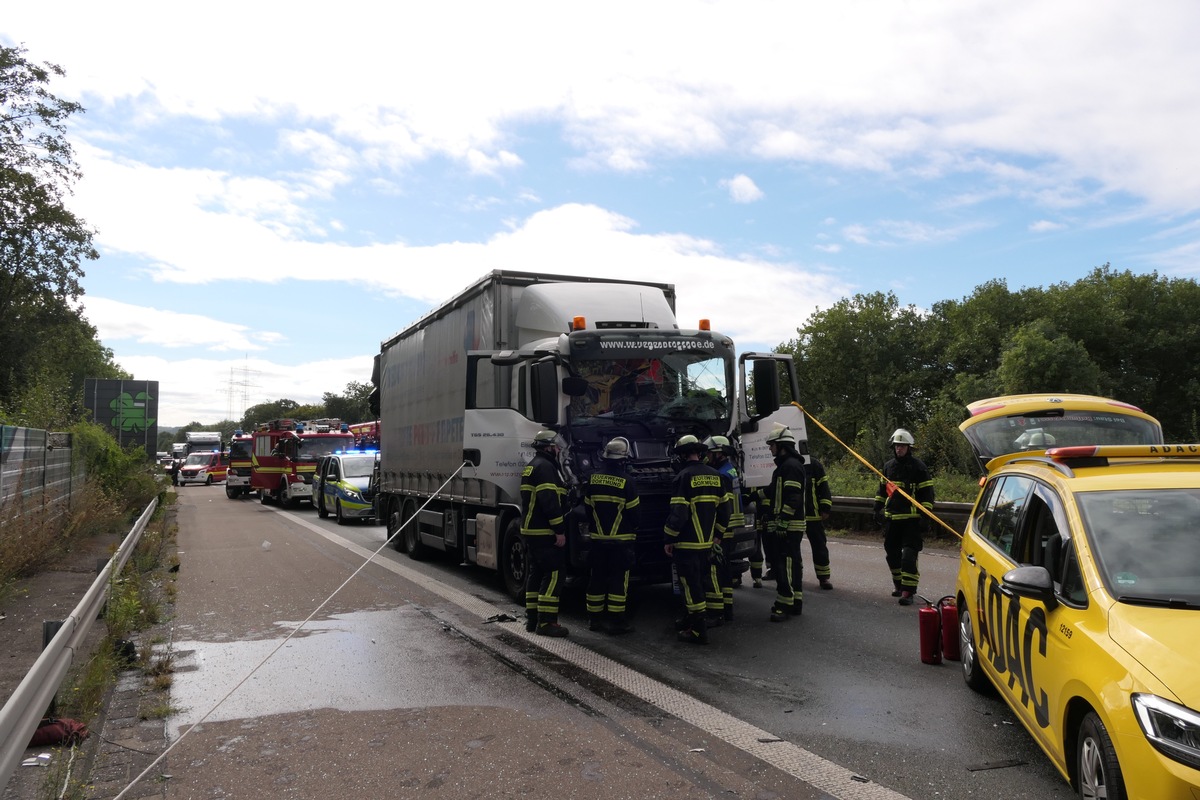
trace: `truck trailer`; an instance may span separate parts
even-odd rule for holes
[[[418,560],[437,550],[499,572],[508,593],[522,600],[526,565],[520,534],[520,487],[522,468],[533,457],[532,436],[544,427],[555,430],[561,440],[560,467],[568,487],[568,509],[581,507],[580,484],[595,467],[603,446],[615,436],[624,436],[631,444],[629,467],[640,489],[641,526],[636,543],[636,576],[649,582],[670,580],[663,533],[676,467],[673,445],[682,435],[726,435],[736,444],[744,486],[766,486],[774,466],[764,439],[776,423],[791,426],[803,454],[807,440],[803,411],[793,401],[799,393],[791,356],[772,353],[735,353],[734,343],[701,319],[695,329],[680,329],[675,317],[675,290],[672,284],[537,274],[495,270],[381,344],[373,369],[381,454],[377,503],[396,547]],[[585,513],[568,514],[567,580],[585,578],[589,527]],[[730,533],[735,541],[733,556],[743,570],[755,544],[752,523]]]

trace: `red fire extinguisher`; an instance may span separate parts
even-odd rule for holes
[[[939,613],[941,629],[941,645],[943,657],[947,660],[956,661],[960,660],[960,651],[958,621],[958,614],[955,597],[951,596],[945,596],[938,601],[937,608]]]
[[[926,604],[918,612],[918,620],[920,639],[920,654],[922,662],[928,664],[940,664],[942,660],[942,653],[941,616],[938,608],[926,598],[918,596]]]

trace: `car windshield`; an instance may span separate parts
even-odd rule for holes
[[[184,464],[190,466],[207,464],[211,458],[211,453],[195,453],[188,456]]]
[[[349,478],[355,478],[370,477],[374,468],[375,460],[374,455],[356,455],[354,456],[343,456],[341,460],[342,464],[344,477]]]
[[[726,362],[722,358],[688,352],[678,352],[658,358],[582,360],[574,362],[578,373],[588,384],[585,396],[573,398],[570,408],[573,420],[628,415],[715,420],[726,418],[730,406],[725,375]]]
[[[1200,489],[1153,489],[1078,493],[1076,497],[1103,582],[1113,597],[1133,602],[1200,604]]]

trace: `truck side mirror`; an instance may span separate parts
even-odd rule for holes
[[[780,408],[780,385],[778,367],[776,361],[768,359],[754,359],[752,370],[753,389],[755,404],[755,416],[762,417],[772,413]]]
[[[588,383],[584,378],[576,376],[566,376],[562,382],[562,387],[564,394],[573,397],[581,397],[586,395],[588,387]]]
[[[552,425],[558,423],[559,409],[559,391],[560,387],[557,374],[557,366],[553,360],[547,359],[532,365],[529,372],[530,380],[530,407],[533,420],[544,425]]]

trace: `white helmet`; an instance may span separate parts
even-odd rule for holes
[[[693,453],[701,453],[706,449],[703,443],[694,435],[688,434],[679,438],[675,446],[675,451],[682,455]]]
[[[557,434],[553,431],[548,429],[544,429],[537,432],[533,437],[532,444],[534,448],[542,448],[557,445]]]
[[[610,460],[623,460],[629,458],[630,445],[627,439],[623,437],[615,437],[608,442],[604,448],[601,457]]]
[[[722,435],[709,436],[703,443],[709,451],[716,452],[723,452],[727,453],[733,448],[728,438]]]
[[[788,426],[777,424],[775,428],[767,435],[765,440],[767,444],[786,444],[795,447],[796,441],[794,434]]]
[[[900,444],[911,446],[915,444],[912,434],[907,430],[903,428],[898,428],[892,435],[889,441],[893,446]]]

